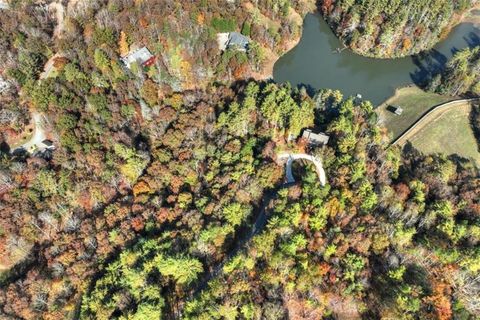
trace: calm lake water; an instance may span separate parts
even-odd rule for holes
[[[328,25],[319,14],[310,14],[305,17],[303,33],[300,43],[293,49],[280,58],[275,64],[273,76],[276,82],[289,82],[293,85],[304,85],[311,89],[329,88],[341,90],[345,95],[355,95],[359,92],[365,98],[378,105],[392,95],[396,87],[413,83],[420,84],[433,74],[439,71],[456,50],[480,44],[480,29],[469,23],[462,24],[456,27],[447,38],[430,51],[417,56],[395,59],[376,59],[363,57],[345,49],[340,54],[334,51],[343,46],[332,32]]]

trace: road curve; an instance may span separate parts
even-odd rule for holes
[[[43,115],[37,112],[33,112],[32,115],[34,126],[34,131],[32,136],[29,141],[26,142],[22,145],[14,150],[13,149],[14,153],[17,150],[23,149],[29,152],[32,152],[38,145],[42,143],[42,141],[46,139],[46,135],[43,123]]]
[[[295,153],[297,154],[289,153],[282,153],[277,156],[279,160],[287,159],[286,167],[286,171],[287,183],[294,183],[295,181],[292,171],[292,163],[296,160],[302,159],[310,161],[315,165],[317,173],[319,177],[320,182],[323,187],[326,183],[326,176],[321,160],[311,155],[302,153]]]
[[[406,130],[398,137],[393,141],[391,142],[391,146],[398,145],[403,145],[417,129],[418,129],[430,122],[430,118],[434,116],[438,113],[444,112],[461,104],[467,103],[475,101],[480,101],[480,98],[474,98],[470,99],[463,99],[455,100],[438,105],[434,106],[425,113],[417,120]]]

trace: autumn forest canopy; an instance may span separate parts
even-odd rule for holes
[[[380,57],[409,55],[430,48],[452,27],[451,20],[473,6],[473,1],[311,0],[206,1],[140,0],[69,1],[40,3],[12,0],[0,13],[0,135],[0,319],[477,319],[480,315],[480,182],[478,169],[473,162],[455,155],[424,154],[408,144],[403,148],[389,145],[389,133],[380,123],[374,106],[368,101],[327,88],[315,91],[267,80],[273,62],[300,37],[303,16],[318,9],[345,44],[361,54]],[[479,96],[479,48],[458,52],[442,72],[431,78],[425,89],[454,96]],[[282,159],[281,154],[305,154],[321,163],[327,182],[312,161]],[[324,134],[329,143],[313,143],[304,129]],[[480,108],[475,106],[471,122],[480,131]],[[286,165],[291,163],[295,183],[286,183]],[[248,41],[247,46],[232,45],[233,39]],[[221,48],[221,34],[231,41]]]

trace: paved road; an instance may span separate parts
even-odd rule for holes
[[[317,173],[319,177],[320,182],[323,187],[326,183],[326,176],[321,160],[311,155],[300,153],[295,154],[289,153],[282,153],[278,155],[278,159],[287,159],[286,168],[287,183],[294,183],[295,181],[292,171],[292,165],[295,160],[303,159],[310,161],[315,165]]]

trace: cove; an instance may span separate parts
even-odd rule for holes
[[[305,17],[302,36],[298,45],[280,58],[275,64],[273,74],[274,80],[279,83],[289,82],[294,86],[304,85],[311,90],[325,88],[338,89],[346,96],[360,94],[375,105],[380,104],[394,93],[395,88],[413,83],[419,85],[425,82],[430,77],[444,68],[445,64],[450,57],[458,50],[480,44],[480,29],[471,23],[463,23],[454,28],[446,39],[439,43],[433,49],[415,56],[396,59],[377,59],[360,56],[347,49],[339,53],[335,51],[343,46],[320,15],[321,14],[309,14]]]

